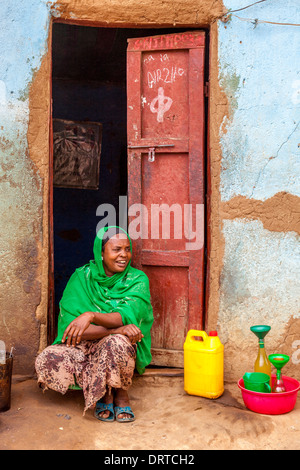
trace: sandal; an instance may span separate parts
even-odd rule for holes
[[[106,404],[100,401],[99,400],[96,404],[96,407],[94,412],[94,416],[98,419],[102,421],[110,422],[114,421],[115,415],[114,410],[113,403]],[[99,416],[100,413],[108,410],[110,413],[110,415],[106,418]]]
[[[135,420],[135,417],[133,412],[129,405],[124,407],[115,406],[114,411],[115,411],[116,421],[121,422],[131,422]],[[131,415],[130,417],[120,418],[118,418],[119,414],[123,414],[124,413]]]

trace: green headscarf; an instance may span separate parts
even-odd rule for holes
[[[150,332],[153,322],[153,312],[150,300],[149,280],[145,273],[132,267],[129,262],[124,271],[108,277],[105,273],[102,261],[102,242],[105,232],[111,228],[118,229],[126,234],[130,242],[130,247],[132,252],[132,245],[128,234],[119,227],[103,227],[97,234],[94,244],[94,259],[73,273],[64,291],[60,304],[60,312],[58,320],[58,334],[53,344],[61,343],[64,332],[70,322],[86,311],[103,312],[101,313],[119,312],[124,325],[135,324],[141,331],[144,336],[137,346],[136,368],[141,375],[145,368],[151,361],[151,339]]]

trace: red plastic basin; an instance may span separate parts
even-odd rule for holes
[[[263,414],[275,415],[287,413],[293,410],[297,399],[297,393],[300,388],[300,384],[296,379],[286,376],[282,376],[286,388],[286,392],[280,393],[262,393],[244,389],[244,383],[242,377],[238,382],[238,386],[241,390],[243,399],[246,407],[252,411]],[[272,381],[274,382],[276,376],[272,374]]]

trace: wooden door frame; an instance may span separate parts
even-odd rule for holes
[[[48,224],[49,229],[48,230],[48,301],[47,324],[47,343],[48,345],[52,344],[55,338],[55,320],[54,297],[54,250],[53,209],[53,108],[52,85],[52,43],[53,39],[52,35],[53,25],[53,19],[50,25],[50,37],[48,47],[50,58],[50,104],[49,127],[49,188],[48,211],[48,215],[49,219]]]
[[[54,291],[54,241],[53,218],[53,146],[52,105],[53,101],[52,92],[52,32],[54,23],[60,23],[81,26],[86,26],[102,28],[111,28],[145,30],[150,28],[148,24],[141,24],[138,26],[130,24],[126,24],[106,23],[99,21],[73,20],[52,18],[50,22],[49,31],[48,51],[50,66],[50,99],[49,122],[49,179],[48,202],[48,295],[47,318],[47,345],[52,344],[55,338],[55,332],[56,328],[55,324]],[[204,252],[203,303],[203,330],[206,326],[208,321],[209,274],[210,270],[210,248],[211,232],[210,234],[211,188],[210,156],[209,133],[209,92],[206,93],[204,106],[205,104],[204,117],[205,115],[204,131],[206,142],[204,150],[204,204],[205,216],[204,239]],[[191,24],[179,27],[189,30],[202,29],[206,35],[205,46],[204,78],[208,91],[210,74],[209,65],[210,28],[207,26]],[[161,25],[151,24],[151,28],[157,29],[158,33],[162,29],[169,29],[171,34],[173,29],[178,29],[178,25],[174,26],[159,24]]]

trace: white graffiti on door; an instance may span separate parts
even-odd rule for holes
[[[182,68],[177,68],[177,66],[173,66],[171,67],[157,68],[156,70],[148,71],[147,76],[147,80],[148,86],[149,88],[153,88],[154,86],[160,82],[163,82],[169,84],[173,84],[178,76],[181,77],[185,74],[185,70]]]
[[[150,109],[152,113],[157,113],[157,121],[159,122],[163,122],[164,118],[164,113],[168,111],[172,105],[173,101],[170,97],[165,97],[163,87],[159,87],[158,90],[158,96],[153,99],[150,105]],[[157,102],[157,106],[156,108],[156,104]]]
[[[167,54],[165,54],[167,53],[163,54],[161,52],[159,60],[162,62],[165,62],[169,60],[169,58]],[[147,64],[151,62],[151,61],[155,61],[155,58],[151,55],[147,56],[144,60],[144,63]]]

